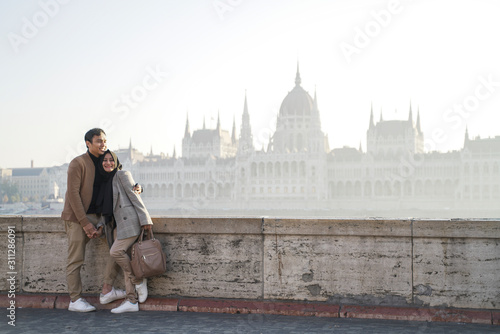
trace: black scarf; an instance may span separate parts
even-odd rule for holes
[[[91,202],[87,211],[88,214],[94,214],[98,213],[96,210],[96,201],[99,191],[102,180],[102,176],[98,172],[99,157],[94,156],[90,151],[86,151],[92,160],[93,163],[95,168],[95,175],[93,184],[93,188]]]
[[[113,213],[113,188],[112,184],[113,178],[118,170],[122,170],[122,166],[119,161],[115,153],[108,150],[104,154],[99,157],[99,161],[97,165],[97,170],[96,172],[100,174],[101,178],[101,183],[98,194],[96,200],[96,212],[102,214],[105,218],[107,223],[111,220]],[[103,162],[104,158],[108,153],[111,154],[113,159],[115,163],[115,168],[110,172],[106,172],[103,167]]]

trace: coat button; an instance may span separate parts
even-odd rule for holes
[[[127,217],[123,217],[124,220],[127,220]]]

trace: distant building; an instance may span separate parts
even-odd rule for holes
[[[29,168],[22,168],[0,169],[0,182],[8,182],[16,185],[20,195],[21,200],[25,199],[38,202],[44,200],[53,199],[57,199],[63,196],[66,191],[66,182],[67,164],[62,166],[37,168],[33,167]]]
[[[42,200],[42,198],[47,197],[52,193],[54,193],[54,189],[51,189],[51,185],[49,181],[49,176],[47,168],[12,168],[12,182],[17,185],[21,198],[26,198],[38,201]]]
[[[486,139],[469,139],[467,131],[462,151],[424,153],[424,135],[421,129],[419,111],[415,122],[411,105],[407,120],[383,120],[381,114],[379,122],[375,122],[372,109],[367,132],[367,151],[350,147],[330,149],[326,135],[322,131],[317,96],[312,96],[302,88],[300,73],[297,67],[295,85],[282,102],[276,122],[276,129],[266,149],[254,149],[247,99],[245,95],[240,135],[236,136],[234,121],[231,133],[220,128],[220,118],[215,129],[207,129],[204,124],[202,129],[191,132],[188,118],[182,143],[182,157],[172,156],[143,156],[139,159],[131,159],[133,175],[145,188],[144,197],[149,207],[160,211],[173,210],[213,211],[226,210],[255,213],[261,210],[280,213],[292,210],[341,210],[371,212],[391,211],[395,216],[414,210],[487,210],[497,210],[500,193],[500,136]],[[128,152],[121,152],[126,156],[133,151],[131,145]]]

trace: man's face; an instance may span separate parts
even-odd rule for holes
[[[107,149],[107,144],[106,135],[102,133],[98,136],[93,136],[92,141],[92,143],[86,140],[86,144],[91,154],[97,157],[101,156]]]

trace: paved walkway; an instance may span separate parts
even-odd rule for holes
[[[263,314],[238,314],[150,311],[142,311],[135,313],[113,314],[108,310],[99,310],[89,313],[78,313],[60,309],[18,308],[16,312],[15,328],[7,324],[9,320],[4,315],[0,329],[0,333],[4,334],[11,333],[54,333],[58,334],[69,333],[170,333],[275,333],[361,333],[365,334],[390,333],[402,334],[407,333],[472,333],[476,334],[487,333],[500,333],[500,328],[496,325],[470,324],[454,323],[358,319],[287,316]]]

